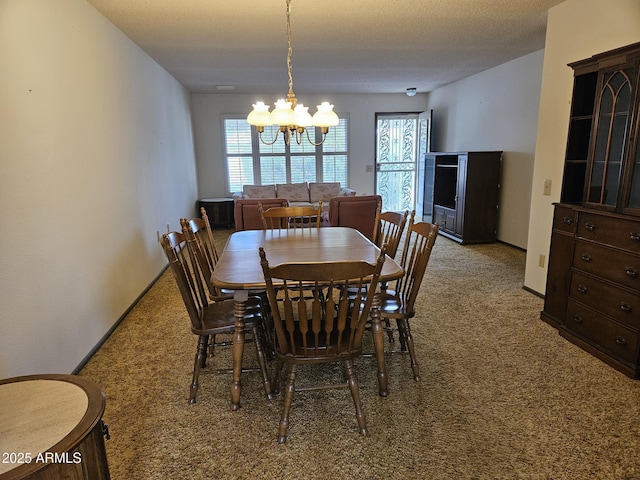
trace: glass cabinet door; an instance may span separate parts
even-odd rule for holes
[[[630,161],[634,161],[631,175],[629,199],[628,202],[628,207],[633,209],[640,210],[640,140],[637,136],[640,132],[640,124],[636,128],[637,132],[636,136],[635,153],[631,151],[630,157]]]
[[[630,78],[631,70],[619,70],[612,72],[605,73],[600,93],[597,127],[587,194],[587,203],[613,207],[617,205],[622,169],[622,162],[626,144],[632,88]]]

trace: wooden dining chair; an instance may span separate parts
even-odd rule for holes
[[[416,358],[414,344],[409,320],[415,316],[415,303],[430,257],[438,233],[439,225],[425,222],[414,223],[410,222],[408,228],[400,263],[405,271],[404,276],[397,280],[393,290],[387,289],[382,291],[380,295],[380,317],[384,321],[395,319],[399,336],[401,352],[409,354],[414,380],[420,381],[419,368]]]
[[[386,245],[387,256],[395,258],[407,221],[410,212],[406,209],[403,213],[391,211],[377,213],[375,223],[377,227],[376,237],[374,243],[379,247]],[[382,319],[390,343],[395,343],[394,330],[391,326],[389,319]],[[415,215],[415,210],[411,211],[410,223],[413,224]],[[386,290],[386,282],[381,282],[381,288]]]
[[[282,264],[271,267],[261,246],[259,253],[273,315],[276,338],[276,354],[277,362],[274,391],[279,391],[282,368],[286,367],[286,383],[284,390],[283,407],[278,432],[278,443],[284,443],[287,437],[289,418],[294,392],[332,388],[349,388],[354,402],[360,434],[368,435],[365,417],[353,364],[354,359],[362,354],[362,339],[373,302],[385,255],[383,250],[374,265],[364,262],[329,262]],[[296,377],[299,365],[343,363],[346,380],[340,383],[296,387]],[[312,284],[313,298],[309,301],[299,294],[295,297],[290,293],[298,289],[308,290]],[[358,292],[363,292],[355,303],[349,301],[348,286],[355,286]]]
[[[202,218],[180,219],[182,231],[185,236],[186,241],[197,261],[201,272],[210,294],[211,300],[220,300],[233,297],[232,292],[223,292],[212,283],[212,275],[219,258],[219,254],[213,236],[206,212],[204,208],[201,209]]]
[[[376,236],[374,242],[380,248],[383,244],[387,244],[387,255],[392,258],[395,258],[410,212],[406,209],[403,213],[391,211],[383,212],[377,214],[376,222],[377,228]],[[415,215],[415,210],[411,212],[411,224]]]
[[[321,223],[322,209],[322,201],[320,201],[318,207],[304,206],[271,207],[265,210],[261,204],[259,208],[264,230],[271,229],[281,230],[284,229],[298,229],[305,230],[318,229]]]
[[[189,316],[191,324],[191,331],[198,339],[189,398],[189,403],[196,403],[199,381],[199,374],[206,365],[208,348],[210,339],[221,334],[233,334],[235,328],[234,301],[212,301],[203,282],[203,275],[199,268],[199,264],[188,247],[185,235],[180,232],[168,232],[161,237],[161,243]],[[258,368],[242,369],[243,372],[261,371],[265,393],[271,399],[271,390],[263,346],[263,336],[259,330],[263,327],[262,315],[259,310],[249,310],[245,318],[245,332],[250,334],[256,349]],[[231,369],[218,369],[217,373],[230,373]]]

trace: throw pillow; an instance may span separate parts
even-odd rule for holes
[[[312,203],[318,202],[321,200],[324,202],[328,202],[332,198],[339,196],[340,190],[340,182],[330,183],[309,183],[309,195]]]
[[[272,185],[243,185],[243,196],[246,198],[276,198],[275,185],[271,184]]]
[[[289,202],[309,202],[309,191],[307,181],[302,183],[286,184],[277,184],[277,192],[279,198],[285,198],[289,200]]]

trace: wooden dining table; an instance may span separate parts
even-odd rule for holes
[[[234,291],[234,307],[235,325],[233,339],[233,378],[231,388],[231,410],[240,409],[241,376],[244,341],[244,319],[248,297],[251,291],[265,290],[266,285],[259,257],[259,247],[263,247],[270,265],[295,262],[360,261],[375,263],[381,250],[357,230],[346,227],[325,227],[317,229],[260,230],[235,231],[229,238],[212,276],[213,283],[218,287]],[[380,396],[388,396],[388,383],[384,359],[384,334],[380,321],[379,302],[375,299],[371,313],[373,338],[378,370],[377,374]],[[388,281],[401,278],[405,271],[394,260],[387,256],[384,263],[379,281]]]

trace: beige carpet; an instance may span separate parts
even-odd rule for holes
[[[352,401],[347,390],[299,393],[294,399],[288,442],[283,446],[276,443],[281,398],[266,401],[258,373],[243,376],[242,408],[234,413],[228,409],[230,375],[202,375],[197,405],[187,403],[196,339],[190,332],[186,312],[170,272],[164,273],[81,372],[103,387],[108,401],[104,418],[113,437],[106,444],[112,478],[117,480],[176,479],[615,479],[640,479],[640,382],[633,381],[561,338],[553,328],[538,319],[544,301],[522,289],[525,253],[502,244],[461,246],[442,237],[437,240],[421,292],[417,315],[412,324],[423,381],[414,383],[407,357],[398,355],[387,359],[390,388],[389,398],[378,397],[374,359],[362,358],[356,364],[370,435],[367,439],[358,434]],[[228,349],[213,360],[215,365],[230,365]],[[253,346],[246,347],[248,364],[254,360]],[[298,376],[300,384],[306,376],[303,369]],[[325,375],[318,370],[307,375]]]

